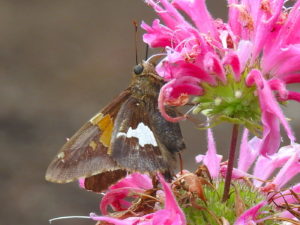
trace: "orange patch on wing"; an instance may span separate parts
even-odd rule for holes
[[[94,151],[97,147],[97,143],[95,141],[91,141],[89,144],[89,145]]]
[[[102,132],[101,136],[100,137],[100,141],[105,147],[109,147],[110,145],[111,138],[113,129],[113,121],[109,114],[108,114],[101,118],[97,124],[97,125]]]

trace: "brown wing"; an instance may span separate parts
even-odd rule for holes
[[[118,170],[103,172],[90,177],[85,178],[84,183],[85,189],[90,190],[96,192],[101,192],[107,189],[108,189],[109,186],[115,183],[122,178],[126,176],[128,172],[126,170],[120,169],[116,169]]]
[[[127,101],[122,106],[117,116],[114,127],[119,128],[114,130],[112,137],[111,153],[114,160],[121,166],[131,171],[147,172],[152,174],[158,171],[168,176],[172,173],[173,168],[176,161],[175,159],[175,155],[172,150],[170,151],[157,136],[156,130],[160,129],[160,127],[153,127],[152,120],[153,113],[157,111],[156,106],[156,100],[149,99],[150,101],[145,102],[139,99],[130,96]]]
[[[82,177],[89,177],[103,172],[119,170],[120,168],[108,153],[114,125],[114,121],[123,103],[130,96],[130,92],[127,88],[111,103],[107,106],[99,113],[97,114],[73,135],[61,149],[49,166],[46,172],[46,180],[58,183],[66,183]]]

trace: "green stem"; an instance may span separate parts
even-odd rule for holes
[[[227,201],[229,197],[230,188],[231,182],[232,174],[235,158],[235,154],[238,137],[239,126],[238,124],[234,124],[233,126],[232,133],[230,149],[229,158],[227,167],[227,171],[225,181],[224,191],[222,201],[223,202]]]

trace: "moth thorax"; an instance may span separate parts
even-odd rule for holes
[[[161,87],[162,87],[163,83],[160,80],[156,79],[152,76],[142,75],[144,76],[139,76],[134,78],[132,85],[131,84],[132,95],[139,98],[145,98],[145,96],[152,98],[157,98]]]

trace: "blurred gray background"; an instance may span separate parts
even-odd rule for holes
[[[44,180],[45,171],[49,163],[66,140],[85,122],[129,84],[131,71],[135,61],[133,19],[139,23],[144,20],[150,23],[155,16],[151,8],[144,4],[142,0],[68,0],[29,0],[25,1],[9,0],[0,0],[0,150],[1,198],[0,225],[20,224],[24,225],[47,224],[50,218],[72,215],[87,215],[91,212],[98,212],[99,196],[79,189],[76,183],[62,185],[49,183]],[[196,154],[205,152],[206,148],[205,132],[196,130],[190,121],[182,122],[183,132],[188,148],[184,154],[184,168],[195,169],[194,158]],[[208,0],[208,7],[215,17],[226,18],[226,0]],[[230,127],[224,126],[216,130],[219,150],[227,151],[229,143]],[[92,220],[57,220],[52,224],[96,224]],[[294,120],[293,126],[297,131],[297,105],[293,103],[288,116]],[[138,46],[140,57],[145,55],[145,46],[140,38]]]

